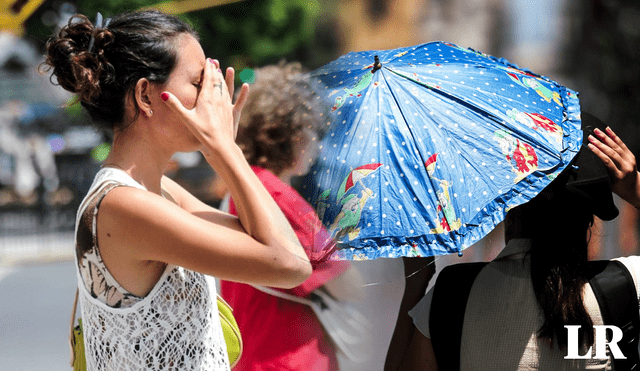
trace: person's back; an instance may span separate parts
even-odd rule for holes
[[[465,313],[461,344],[464,354],[461,358],[461,370],[472,370],[476,371],[489,370],[611,370],[610,348],[607,348],[607,359],[595,359],[595,345],[590,359],[565,359],[568,353],[566,348],[560,349],[555,342],[552,348],[547,341],[539,339],[537,334],[543,323],[541,314],[531,282],[531,261],[527,255],[532,241],[525,239],[514,239],[509,242],[500,255],[480,271],[474,282],[469,296]],[[583,290],[583,300],[585,307],[595,325],[604,325],[599,307],[591,287],[587,283]],[[640,268],[640,257],[623,259],[633,276],[637,288],[638,282],[635,268]],[[584,346],[579,349],[579,355],[587,354]],[[593,341],[598,341],[597,334]]]
[[[607,128],[608,136],[596,128],[593,132],[602,142],[588,135],[584,121],[594,123],[589,115],[583,115],[583,126],[590,145],[582,148],[571,167],[558,176],[543,192],[527,203],[509,210],[505,222],[505,239],[507,245],[497,258],[479,272],[468,295],[463,318],[448,318],[462,324],[459,360],[460,370],[607,370],[612,368],[611,352],[607,349],[606,359],[597,359],[597,344],[604,342],[598,336],[594,326],[603,325],[603,317],[589,281],[591,264],[588,260],[588,245],[594,216],[606,221],[616,217],[619,213],[612,199],[612,190],[635,206],[640,205],[640,178],[633,155],[616,135]],[[440,309],[434,310],[434,305],[443,306],[442,297],[437,294],[439,285],[437,281],[435,287],[410,313],[418,330],[414,332],[412,343],[405,359],[405,369],[438,370],[444,363],[443,342],[433,327],[441,319]],[[635,290],[626,290],[638,303],[638,280],[640,269],[640,257],[619,258],[633,278]],[[570,337],[567,325],[578,326],[584,330],[578,340],[579,346]],[[575,352],[585,358],[574,357]],[[586,354],[591,346],[592,354]]]
[[[221,281],[221,294],[234,310],[239,328],[245,334],[243,356],[234,370],[241,371],[261,370],[304,371],[329,371],[338,369],[338,361],[334,347],[311,307],[265,293],[249,285],[237,282]],[[252,166],[254,170],[290,222],[299,239],[309,255],[313,256],[312,252],[314,244],[321,242],[327,243],[331,241],[329,234],[323,229],[317,230],[313,227],[321,224],[313,209],[293,188],[280,181],[274,174],[263,168]],[[348,262],[326,261],[315,265],[311,275],[303,284],[283,292],[300,297],[306,297],[326,283],[343,273],[349,266]],[[231,199],[229,212],[235,215],[238,210]]]

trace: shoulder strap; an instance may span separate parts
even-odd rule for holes
[[[467,301],[472,285],[480,271],[487,263],[483,262],[456,264],[444,268],[440,273],[435,284],[430,312],[429,326],[433,347],[439,370],[447,371],[452,370],[459,370],[460,364],[460,348],[463,322]],[[458,321],[444,321],[445,318],[452,318],[461,319]]]
[[[76,289],[75,297],[71,314],[70,329],[69,338],[69,342],[71,353],[70,365],[73,367],[77,355],[75,351],[76,349],[74,330],[74,326],[75,322],[77,305],[79,293],[79,289]]]
[[[614,359],[615,370],[634,370],[640,362],[640,358],[638,354],[638,333],[640,329],[640,319],[639,315],[637,291],[631,274],[621,262],[614,260],[610,261],[594,261],[589,263],[592,277],[589,281],[599,305],[604,324],[615,325],[623,331],[623,338],[618,344],[621,351],[627,358],[623,359]]]
[[[466,263],[445,267],[439,275],[435,285],[430,314],[430,326],[431,338],[436,340],[432,342],[439,369],[447,371],[452,370],[459,370],[460,356],[460,347],[464,315],[469,294],[476,277],[486,263]],[[599,305],[604,323],[610,325],[615,325],[623,331],[623,338],[618,344],[622,352],[627,358],[614,360],[615,370],[634,370],[640,362],[638,350],[640,323],[637,294],[634,282],[630,273],[623,264],[617,261],[594,261],[589,263],[592,277],[589,281]],[[459,318],[462,320],[452,323],[441,320],[445,318]]]
[[[314,304],[312,301],[306,298],[297,296],[268,287],[254,284],[249,284],[254,288],[267,294],[287,300],[295,302],[312,307]]]

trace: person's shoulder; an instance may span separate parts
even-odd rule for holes
[[[632,276],[634,280],[637,289],[640,285],[640,256],[634,256],[620,257],[611,260],[619,261],[628,269]]]
[[[156,203],[164,200],[162,197],[152,192],[134,187],[128,186],[124,184],[120,184],[120,185],[112,189],[104,198],[101,204],[101,209],[107,209],[122,211],[128,211],[136,213],[143,212],[142,207],[146,208],[151,207]]]
[[[610,260],[615,260],[620,262],[624,264],[628,269],[631,267],[636,267],[640,270],[640,256],[634,255],[630,255],[632,256],[621,257],[615,258]]]

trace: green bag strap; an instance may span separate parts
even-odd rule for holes
[[[69,343],[71,351],[70,365],[74,371],[87,371],[83,334],[81,318],[78,318],[78,325],[75,325],[76,312],[79,292],[77,288],[72,310],[69,339]]]
[[[639,370],[640,358],[638,351],[638,346],[640,323],[637,292],[632,276],[626,267],[620,261],[594,261],[589,263],[592,277],[589,282],[598,302],[604,324],[616,326],[622,330],[623,336],[618,345],[626,359],[613,359],[614,369],[618,371],[623,370]],[[611,337],[607,335],[609,341]]]
[[[74,327],[76,315],[77,304],[78,300],[79,291],[80,290],[76,289],[75,297],[71,314],[70,328],[69,339],[69,343],[71,352],[70,365],[73,367],[76,358],[75,345]]]
[[[434,288],[429,321],[429,326],[433,348],[439,371],[459,370],[460,364],[460,345],[466,305],[473,282],[480,271],[487,263],[483,262],[467,263],[451,265],[443,268],[438,277]],[[445,318],[460,319],[456,321],[444,321]]]

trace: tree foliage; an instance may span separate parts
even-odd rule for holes
[[[315,19],[319,13],[319,5],[313,1],[289,0],[257,0],[253,1],[245,1],[204,10],[187,15],[201,33],[201,42],[207,54],[220,60],[241,67],[242,64],[250,66],[271,63],[285,57],[291,59],[298,59],[311,44],[313,40]]]
[[[312,50],[315,27],[321,8],[318,0],[246,0],[179,15],[193,25],[201,36],[201,43],[207,56],[220,60],[224,66],[232,65],[238,70],[247,67],[258,66],[275,62],[283,58],[300,60],[307,59]],[[93,20],[97,12],[101,12],[105,17],[125,11],[133,10],[159,3],[162,0],[78,0],[75,4],[78,12],[86,15]],[[40,40],[42,46],[50,34],[54,32],[54,27],[43,24],[43,15],[46,11],[57,13],[62,3],[58,0],[45,3],[27,22],[27,33],[34,39]]]

